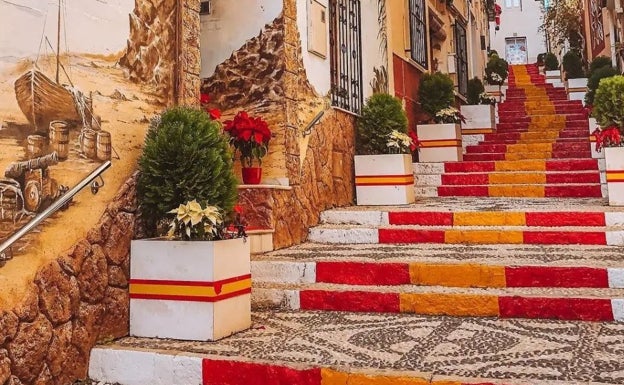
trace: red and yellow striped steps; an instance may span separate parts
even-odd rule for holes
[[[528,198],[539,198],[556,197],[560,198],[585,197],[590,197],[599,198],[603,197],[602,187],[600,183],[592,184],[560,184],[538,185],[525,184],[487,185],[466,185],[456,186],[450,185],[438,186],[437,191],[439,197],[505,197]]]
[[[583,151],[567,151],[539,152],[513,153],[470,153],[464,154],[463,159],[465,161],[514,161],[530,159],[538,160],[559,159],[587,158],[591,157],[591,150],[588,145],[588,149]]]
[[[475,173],[445,174],[441,176],[442,185],[479,185],[520,184],[537,184],[541,185],[546,184],[592,184],[601,183],[599,171],[580,172],[570,173],[571,172],[556,173],[534,172],[513,172],[499,173]]]
[[[598,170],[598,160],[594,159],[574,159],[564,160],[553,159],[549,160],[530,160],[508,161],[478,161],[450,162],[444,164],[444,173],[450,173],[473,172],[493,172],[516,171],[545,171],[549,172],[572,171],[593,171]]]

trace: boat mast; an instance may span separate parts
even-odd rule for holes
[[[57,32],[57,45],[56,66],[56,83],[59,84],[60,61],[60,40],[61,18],[61,4],[62,0],[58,0],[58,11]]]

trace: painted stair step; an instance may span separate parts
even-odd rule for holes
[[[590,172],[539,173],[523,172],[492,173],[484,174],[479,174],[475,173],[469,174],[445,174],[441,176],[441,181],[442,185],[479,185],[502,184],[576,184],[601,183],[600,173],[596,171]]]
[[[487,144],[471,145],[466,147],[467,153],[520,153],[543,152],[573,152],[587,150],[589,149],[589,139],[585,142],[570,142],[566,143],[548,142],[540,142],[526,143],[522,142],[508,145],[504,144]]]
[[[513,140],[517,141],[520,140],[526,141],[531,140],[551,140],[574,141],[572,140],[583,141],[588,140],[589,135],[587,130],[581,130],[571,130],[561,131],[557,130],[537,132],[501,132],[486,134],[484,134],[484,142],[494,142],[498,140],[502,141]]]
[[[447,173],[472,172],[516,171],[572,171],[599,170],[598,159],[572,159],[560,160],[552,159],[550,160],[529,160],[507,161],[479,161],[449,162],[444,164],[444,171]]]
[[[435,316],[481,317],[571,320],[587,321],[624,322],[624,289],[568,288],[451,288],[435,286],[424,286],[406,285],[385,287],[381,286],[360,286],[317,283],[296,285],[271,285],[257,284],[252,290],[252,306],[267,306],[264,297],[275,298],[291,297],[290,301],[280,300],[279,304],[285,304],[293,310],[336,311],[386,313],[406,313]]]
[[[555,197],[594,197],[598,198],[603,196],[600,184],[560,184],[540,185],[512,184],[510,185],[492,185],[488,186],[478,185],[448,186],[442,186],[438,187],[438,196],[456,196],[491,197],[540,197],[544,198]]]
[[[519,139],[504,139],[498,138],[494,140],[483,140],[478,142],[478,145],[510,145],[522,143],[523,144],[536,144],[551,143],[574,144],[579,144],[590,145],[590,137],[586,135],[582,137],[570,138],[547,138],[545,137],[541,138]]]
[[[373,262],[318,260],[302,262],[288,261],[252,261],[252,273],[255,283],[291,283],[293,271],[308,270],[298,283],[323,283],[362,286],[393,286],[408,285],[474,288],[518,288],[522,287],[551,288],[609,288],[620,289],[624,288],[624,268],[613,268],[578,266],[550,266],[483,264],[453,263],[434,263],[423,261],[397,262],[377,261]],[[277,264],[281,270],[276,274],[273,267]]]
[[[554,151],[514,153],[506,153],[502,152],[496,153],[470,153],[464,154],[463,159],[465,161],[503,161],[505,160],[510,161],[531,159],[538,160],[576,158],[591,158],[591,149],[589,148],[584,151]]]
[[[624,382],[623,364],[613,357],[615,345],[604,341],[624,341],[624,332],[618,324],[605,323],[601,324],[550,320],[510,320],[475,318],[431,317],[411,314],[360,314],[333,312],[293,311],[265,311],[253,313],[254,328],[218,342],[187,342],[128,337],[103,345],[96,346],[90,353],[89,377],[96,381],[129,385],[223,385],[273,385],[277,384],[292,385],[507,385],[610,385]],[[577,352],[583,352],[584,359],[579,360]]]

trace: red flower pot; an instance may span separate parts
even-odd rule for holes
[[[242,170],[242,175],[243,183],[252,185],[255,184],[260,184],[262,176],[262,168],[260,167],[243,167]]]

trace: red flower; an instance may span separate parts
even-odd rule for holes
[[[210,102],[210,100],[211,100],[209,95],[205,93],[201,93],[200,96],[200,104],[203,105],[204,105]]]
[[[595,144],[596,151],[600,152],[603,147],[614,147],[621,146],[622,142],[620,131],[618,127],[614,125],[612,125],[602,131],[599,127],[590,134],[595,136],[596,140],[596,146]]]
[[[235,205],[233,209],[235,213],[242,214],[243,214],[243,208],[242,206],[237,204],[238,205]]]
[[[220,110],[215,108],[216,109],[211,109],[207,111],[209,114],[212,120],[217,120],[221,118],[221,112]]]
[[[271,136],[271,132],[266,121],[259,117],[250,117],[246,111],[240,111],[233,119],[224,122],[224,129],[230,136],[230,142],[240,154],[240,158],[244,165],[248,167],[252,165],[254,159],[260,163],[262,158],[268,153],[268,146]]]

